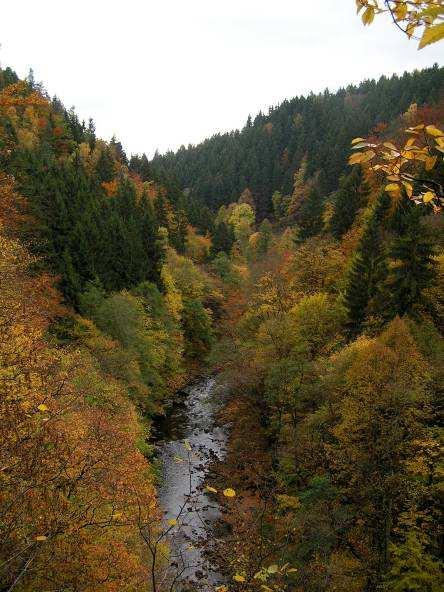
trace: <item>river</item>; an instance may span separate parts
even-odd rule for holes
[[[162,439],[157,443],[162,474],[162,479],[159,491],[159,502],[165,513],[166,524],[171,525],[173,520],[178,522],[171,527],[170,543],[176,564],[174,568],[181,576],[181,581],[199,582],[202,590],[214,589],[214,584],[222,581],[222,577],[211,566],[202,551],[202,544],[211,532],[211,525],[220,515],[217,503],[214,496],[204,490],[203,486],[211,461],[216,458],[222,459],[225,453],[227,438],[227,427],[218,425],[216,419],[217,413],[226,397],[226,389],[213,377],[208,377],[184,389],[184,397],[181,403],[174,406],[157,428]]]

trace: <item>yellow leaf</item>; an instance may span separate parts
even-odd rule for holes
[[[405,149],[409,148],[413,146],[416,140],[414,139],[416,138],[409,138],[405,145]]]
[[[424,47],[428,45],[436,42],[444,38],[444,23],[440,23],[435,25],[425,28],[424,32],[419,44],[418,49],[422,49]]]
[[[215,592],[229,592],[229,590],[227,586],[225,585],[220,585],[222,586],[218,586],[215,588]]]
[[[362,142],[364,142],[367,140],[364,138],[359,137],[354,139],[351,142],[352,145]]]
[[[400,3],[398,3],[394,11],[394,15],[395,15],[397,21],[399,21],[404,20],[407,15],[407,4],[404,2]]]
[[[349,157],[349,164],[351,165],[368,162],[370,160],[375,156],[375,152],[373,150],[369,150],[362,153],[360,153],[354,154]]]
[[[245,577],[243,575],[239,574],[235,574],[233,577],[233,580],[237,582],[242,583],[246,581]]]
[[[389,142],[384,142],[383,145],[384,146],[388,148],[397,152],[399,152],[399,150],[393,143]]]
[[[416,26],[414,23],[409,23],[406,28],[406,33],[409,38],[411,38],[415,32]]]
[[[403,181],[402,183],[404,187],[409,198],[412,197],[413,193],[413,188],[411,184],[407,182]]]
[[[434,200],[436,196],[435,195],[433,192],[429,191],[423,195],[423,201],[424,203],[428,203]]]
[[[43,541],[47,540],[47,537],[43,535],[39,535],[35,537],[35,540],[38,541]]]
[[[350,165],[352,165],[360,163],[362,159],[362,153],[357,153],[350,156],[348,161]]]
[[[392,184],[388,184],[385,188],[385,191],[389,193],[396,193],[396,194],[400,193],[400,189],[399,185],[395,183],[390,183]]]
[[[223,494],[225,497],[232,498],[236,496],[236,493],[234,489],[230,488],[227,488],[223,490]]]
[[[362,16],[362,21],[364,25],[369,25],[373,22],[375,14],[375,10],[372,6],[368,6]]]
[[[214,488],[210,486],[206,486],[205,489],[209,492],[213,493],[217,493],[217,489]]]
[[[170,519],[167,521],[169,526],[175,526],[177,523],[177,519]]]
[[[401,154],[402,157],[408,160],[414,159],[415,157],[415,153],[410,150],[406,150],[408,151],[402,151]]]
[[[432,17],[434,19],[441,15],[444,15],[444,7],[442,6],[431,6],[420,12],[419,16],[421,17],[428,16]]]
[[[433,169],[437,161],[438,156],[429,156],[425,162],[425,167],[427,171],[429,171]]]
[[[361,163],[367,162],[371,160],[372,160],[375,155],[375,153],[373,150],[369,150],[363,153],[363,157],[361,161]]]
[[[184,446],[186,450],[191,451],[192,449],[190,444],[188,440],[185,440],[184,442]]]
[[[426,131],[429,135],[437,137],[441,137],[444,136],[444,132],[437,128],[433,125],[429,125],[425,127]]]
[[[38,410],[43,412],[48,411],[48,407],[44,404],[40,404],[38,407]]]

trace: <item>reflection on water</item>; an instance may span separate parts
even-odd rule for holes
[[[159,426],[163,438],[158,443],[160,460],[162,468],[162,484],[159,490],[159,500],[168,520],[177,519],[178,523],[171,531],[171,541],[173,553],[176,557],[177,568],[182,573],[182,579],[199,580],[214,583],[219,579],[218,574],[213,571],[203,555],[198,543],[207,536],[207,526],[220,515],[215,499],[201,489],[212,458],[223,458],[227,437],[226,428],[216,425],[215,416],[223,400],[224,389],[212,376],[186,389],[183,403],[176,406]]]

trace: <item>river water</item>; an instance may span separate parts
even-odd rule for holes
[[[165,513],[166,526],[171,525],[171,521],[178,521],[171,528],[169,539],[175,564],[172,569],[181,574],[181,581],[199,582],[202,590],[214,589],[214,584],[219,583],[222,579],[209,563],[202,550],[202,543],[211,536],[211,525],[220,515],[215,497],[204,490],[203,484],[208,473],[210,462],[216,458],[222,459],[225,453],[227,438],[227,427],[216,424],[216,416],[225,398],[226,390],[214,377],[209,377],[184,389],[184,397],[181,404],[175,405],[158,427],[162,439],[158,441],[159,459],[162,470],[162,480],[159,492],[160,504]]]

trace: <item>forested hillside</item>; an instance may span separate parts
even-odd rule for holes
[[[414,102],[420,105],[433,104],[441,97],[444,85],[444,70],[436,65],[428,69],[402,75],[364,81],[358,86],[350,85],[334,93],[327,90],[323,93],[297,97],[270,108],[267,114],[259,113],[254,119],[250,117],[243,129],[223,134],[218,134],[196,146],[182,147],[177,151],[155,156],[151,163],[153,168],[176,178],[182,189],[186,188],[204,203],[215,209],[234,200],[246,189],[251,190],[260,220],[272,212],[272,195],[275,190],[287,195],[292,192],[294,174],[306,158],[308,176],[321,172],[321,192],[325,195],[337,189],[339,176],[346,171],[350,138],[367,135],[374,129],[380,130],[389,125]]]
[[[220,295],[216,283],[184,253],[192,253],[196,261],[206,257],[210,240],[198,236],[188,224],[180,194],[157,179],[131,171],[119,141],[107,143],[97,138],[91,121],[87,126],[32,80],[20,81],[10,69],[0,71],[0,430],[1,449],[0,492],[1,519],[0,590],[87,590],[92,591],[145,590],[148,582],[166,563],[153,556],[147,531],[157,538],[162,532],[161,514],[156,501],[156,476],[150,432],[153,417],[163,413],[165,404],[194,374],[213,341],[213,311],[218,311]]]
[[[8,86],[17,81],[13,72],[7,69],[0,73],[0,89],[4,89],[2,96],[2,126],[4,133],[1,138],[0,153],[2,170],[15,177],[15,186],[26,200],[32,223],[28,225],[26,239],[34,254],[42,256],[52,272],[60,276],[63,293],[73,303],[77,303],[78,295],[88,281],[99,280],[106,290],[127,288],[147,279],[159,284],[162,255],[162,238],[157,231],[162,227],[168,231],[168,239],[179,251],[184,252],[187,227],[186,205],[180,192],[167,186],[158,178],[137,167],[131,167],[120,143],[114,139],[108,144],[96,138],[93,121],[87,125],[79,121],[74,111],[65,109],[57,98],[50,100],[33,80]],[[28,100],[29,92],[37,92],[33,100]]]

